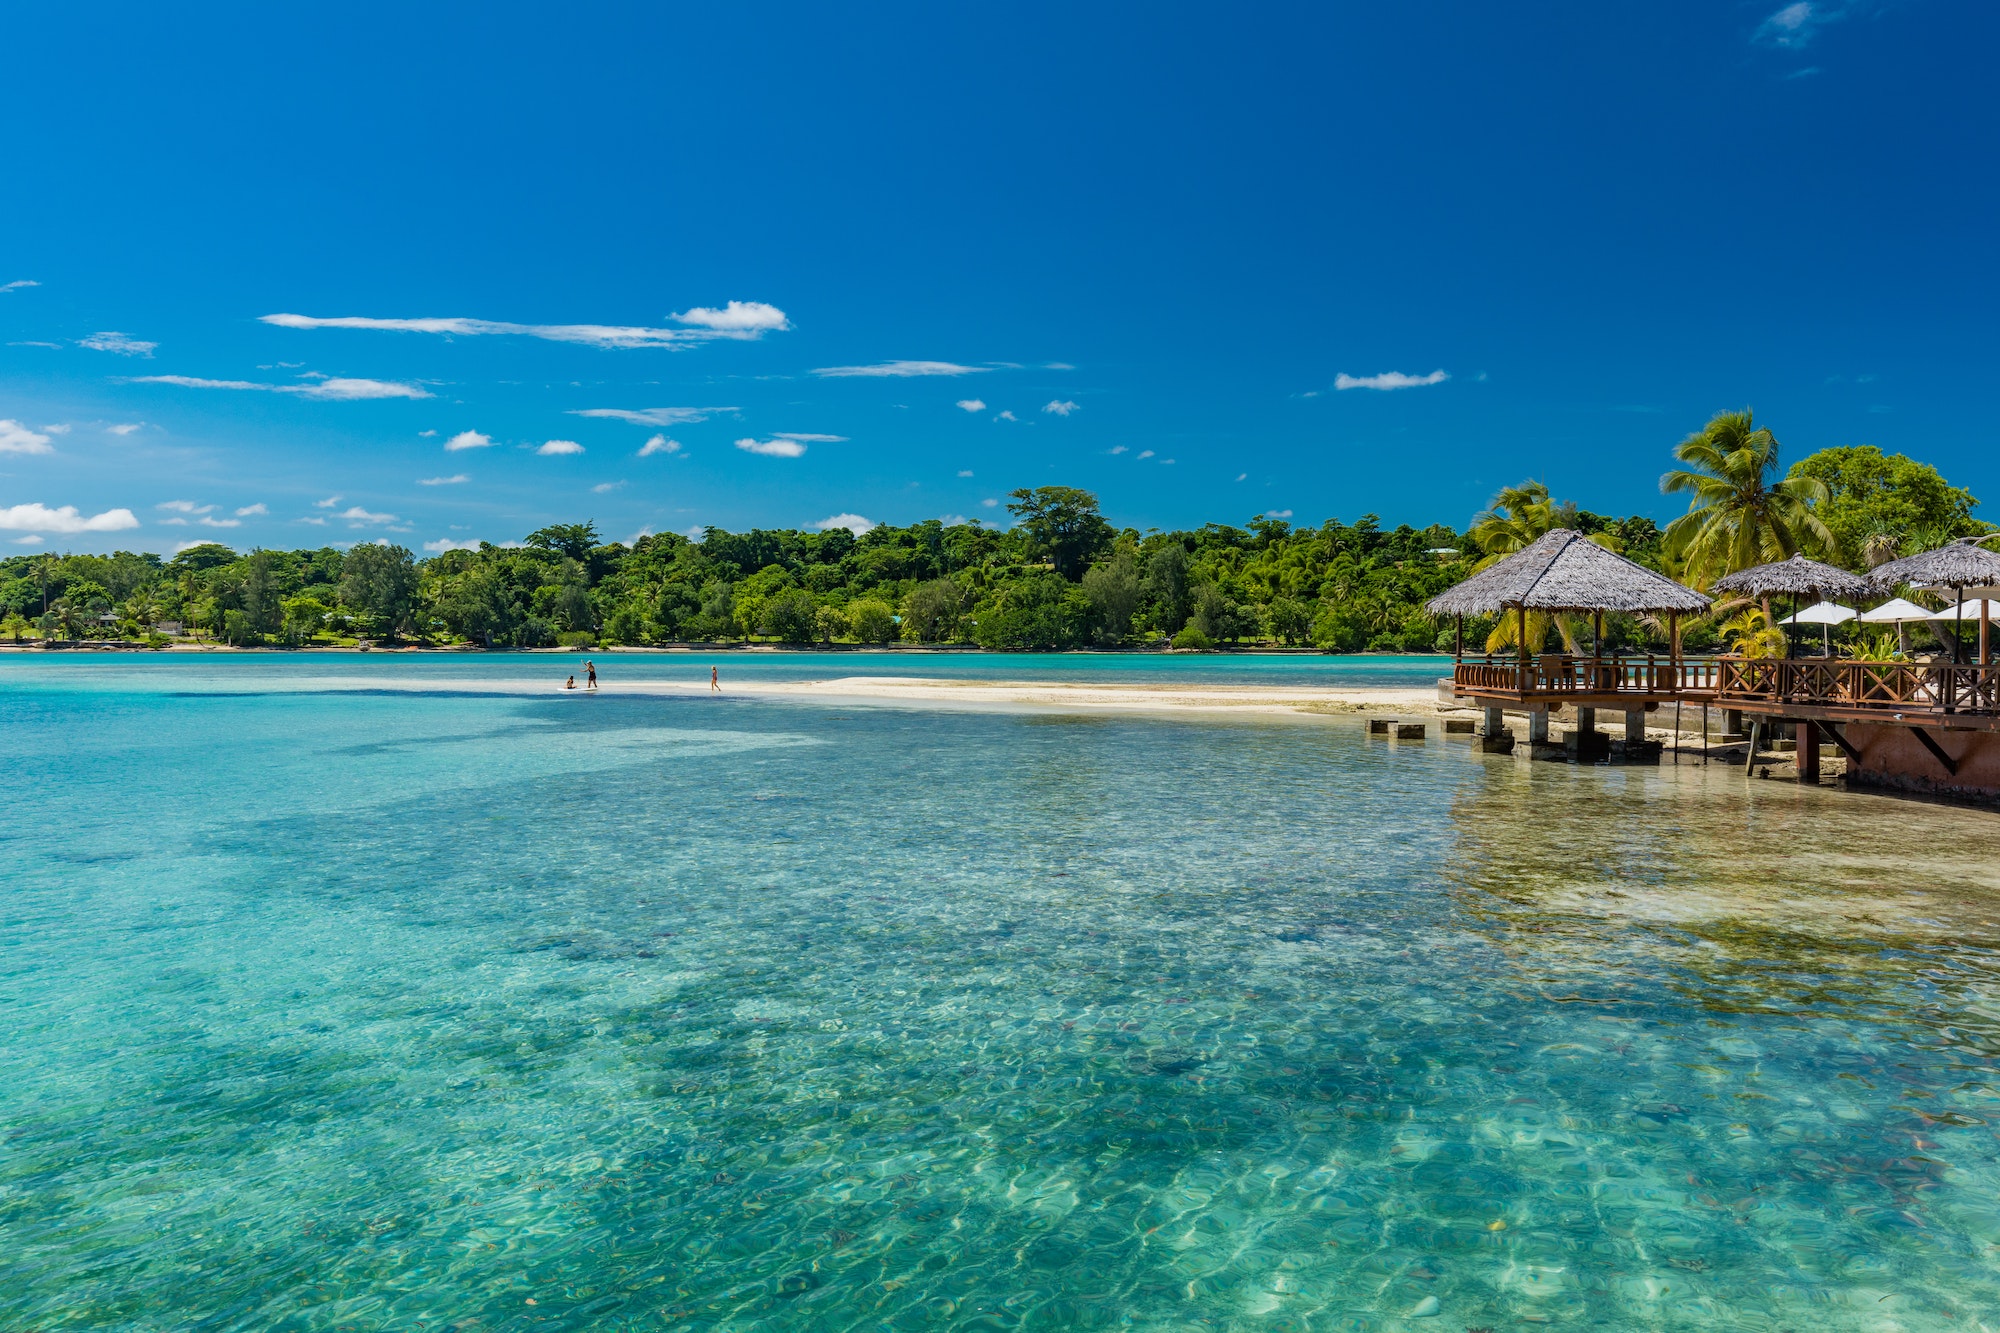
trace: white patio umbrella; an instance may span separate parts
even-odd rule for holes
[[[1882,605],[1860,614],[1858,618],[1865,623],[1899,623],[1928,620],[1935,613],[1904,598],[1898,597]]]
[[[1898,651],[1907,654],[1909,650],[1906,625],[1912,622],[1928,621],[1933,613],[1927,608],[1914,603],[1904,598],[1898,597],[1874,609],[1861,613],[1859,620],[1864,623],[1879,624],[1893,623],[1897,626]]]
[[[1856,618],[1857,613],[1854,609],[1829,601],[1822,601],[1797,612],[1778,623],[1785,625],[1821,625],[1823,633],[1823,651],[1830,657],[1830,626],[1845,623]]]
[[[1937,621],[1976,621],[1984,615],[1990,619],[2000,617],[2000,602],[1990,602],[1985,599],[1968,599],[1960,605],[1956,603],[1938,612],[1928,614],[1925,618]]]
[[[1962,600],[1930,616],[1931,621],[1954,623],[1953,644],[1954,660],[1958,660],[1959,644],[1958,627],[1969,621],[1979,627],[1978,661],[1983,666],[1988,653],[1990,625],[1998,609],[1994,601],[1981,597]],[[1993,590],[1981,588],[1975,590],[1983,593]]]

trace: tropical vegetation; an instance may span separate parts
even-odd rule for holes
[[[549,525],[510,543],[420,557],[396,545],[239,552],[210,542],[173,554],[35,554],[0,559],[0,636],[165,641],[170,633],[237,645],[307,646],[368,640],[484,648],[758,642],[798,645],[974,645],[990,649],[1283,646],[1336,652],[1449,650],[1459,629],[1422,610],[1429,597],[1556,527],[1571,527],[1636,561],[1702,585],[1726,571],[1800,550],[1852,567],[1988,527],[1971,515],[1978,501],[1925,464],[1865,446],[1820,451],[1781,473],[1776,438],[1746,412],[1722,414],[1680,445],[1663,489],[1692,495],[1691,510],[1663,531],[1647,516],[1605,517],[1556,499],[1537,481],[1506,488],[1462,532],[1447,525],[1383,527],[1375,515],[1298,527],[1279,514],[1173,531],[1113,527],[1090,492],[1058,485],[1014,491],[1008,527],[936,520],[860,530],[718,529],[607,542],[591,522]],[[1662,626],[1615,615],[1606,624],[1607,647],[1661,643]],[[1466,643],[1511,646],[1512,620],[1466,624]],[[1529,622],[1531,640],[1557,634],[1575,647],[1578,625]],[[1689,648],[1717,645],[1722,626],[1688,626]],[[1748,625],[1730,627],[1729,639],[1770,644]]]

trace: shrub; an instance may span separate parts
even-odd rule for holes
[[[557,636],[557,644],[562,647],[569,648],[590,648],[596,646],[597,641],[595,635],[586,631],[574,631],[563,633]]]
[[[864,599],[853,603],[846,609],[853,636],[861,643],[888,643],[897,636],[897,625],[894,612],[888,605],[878,600]]]
[[[1197,627],[1191,625],[1181,630],[1172,641],[1172,647],[1177,650],[1208,650],[1214,647],[1213,641]]]

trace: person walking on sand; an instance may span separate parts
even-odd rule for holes
[[[719,692],[719,669],[713,665],[711,668],[711,692]]]
[[[595,690],[598,686],[597,675],[593,661],[587,660],[585,664],[587,680],[586,689]]]

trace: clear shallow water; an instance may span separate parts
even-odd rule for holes
[[[73,680],[121,680],[134,670],[181,673],[185,680],[218,684],[241,680],[287,683],[348,676],[361,669],[386,681],[561,681],[569,673],[581,675],[585,659],[594,660],[605,680],[707,682],[710,666],[718,667],[725,681],[799,681],[861,676],[896,676],[978,680],[1228,684],[1256,686],[1427,687],[1451,673],[1450,659],[1436,656],[1287,654],[995,653],[952,651],[860,651],[774,652],[732,649],[713,652],[354,653],[333,651],[177,654],[79,653],[64,660]],[[40,658],[0,657],[0,688]]]
[[[0,928],[0,1327],[54,1329],[951,1329],[1968,1328],[2000,1326],[2000,1008],[1992,815],[1751,782],[1718,769],[1574,770],[1371,739],[1347,721],[1195,721],[851,708],[783,699],[501,697],[451,692],[313,693],[280,657],[162,663],[31,659],[0,662],[0,723],[10,743]]]

